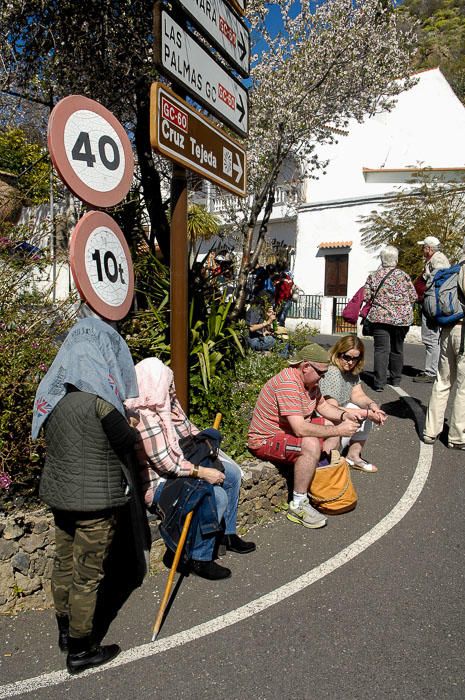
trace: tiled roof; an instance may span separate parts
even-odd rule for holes
[[[351,247],[352,245],[352,241],[331,241],[329,242],[323,242],[318,245],[319,248],[326,248],[324,249],[331,248],[344,248]]]

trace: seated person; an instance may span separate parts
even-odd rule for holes
[[[327,371],[330,359],[327,351],[317,344],[313,343],[304,347],[288,360],[289,366],[270,379],[261,390],[255,406],[249,431],[248,448],[256,457],[283,464],[294,464],[294,490],[287,517],[290,521],[308,528],[320,528],[326,524],[326,518],[311,506],[307,496],[322,449],[326,448],[328,438],[350,437],[358,430],[359,422],[364,414],[361,410],[348,412],[332,405],[322,397],[318,384]],[[327,425],[324,418],[331,422]],[[317,410],[319,417],[314,417]]]
[[[241,539],[236,533],[236,521],[241,479],[241,471],[238,465],[220,450],[219,457],[224,467],[224,473],[214,468],[198,467],[185,459],[179,444],[179,439],[200,432],[186,416],[177,398],[172,370],[156,358],[147,358],[135,365],[140,397],[125,402],[129,417],[134,414],[140,418],[137,427],[140,434],[136,448],[139,461],[146,469],[145,499],[147,506],[156,505],[168,478],[197,477],[213,485],[219,523],[224,517],[225,527],[223,542],[227,550],[239,553],[247,553],[255,550],[255,544]],[[196,533],[189,568],[196,575],[213,581],[231,576],[231,571],[213,561],[215,546],[215,537],[204,537],[199,528]]]
[[[387,417],[375,401],[365,394],[359,377],[364,365],[364,345],[361,339],[352,334],[341,337],[329,351],[330,365],[326,374],[320,381],[320,391],[328,403],[344,408],[347,412],[359,415],[361,408],[366,412],[364,419],[356,433],[349,438],[344,436],[341,441],[342,448],[348,448],[346,459],[351,467],[367,472],[377,472],[377,467],[362,457],[362,451],[373,423],[383,425]]]
[[[246,321],[249,331],[247,342],[252,349],[258,351],[265,351],[271,349],[275,344],[276,340],[274,336],[274,325],[276,320],[276,316],[272,304],[272,294],[262,289],[255,297],[250,307],[246,313]]]

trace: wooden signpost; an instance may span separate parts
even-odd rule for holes
[[[250,60],[249,31],[240,16],[245,14],[245,0],[211,0],[207,3],[190,0],[174,0],[172,15],[157,0],[154,9],[155,62],[161,74],[172,80],[182,96],[159,84],[153,85],[151,95],[151,143],[154,148],[173,161],[171,236],[171,364],[175,377],[178,397],[186,411],[188,400],[187,363],[188,349],[187,318],[187,282],[188,272],[187,249],[187,184],[185,167],[191,170],[238,196],[246,196],[246,151],[223,130],[182,98],[186,94],[240,136],[248,137],[248,97],[246,88],[231,71],[236,71],[243,77],[248,77]],[[201,35],[201,39],[195,37],[189,27],[189,21]],[[221,54],[227,65],[222,64],[215,52]]]

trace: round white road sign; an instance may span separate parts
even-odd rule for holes
[[[81,296],[97,314],[109,320],[120,320],[127,314],[131,306],[134,292],[134,277],[132,261],[128,245],[121,230],[113,219],[105,213],[92,211],[85,214],[75,227],[70,240],[70,263],[74,280]]]
[[[134,168],[134,160],[131,145],[124,129],[112,113],[96,101],[80,96],[72,95],[61,100],[54,108],[50,116],[48,128],[48,144],[53,164],[61,178],[73,193],[85,202],[93,206],[104,207],[114,206],[126,196],[131,184]]]

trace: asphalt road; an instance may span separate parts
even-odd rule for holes
[[[212,700],[337,699],[465,698],[464,610],[465,532],[463,509],[465,455],[448,450],[441,442],[432,447],[421,444],[418,437],[431,386],[411,382],[423,362],[423,346],[407,345],[404,374],[400,393],[389,387],[376,396],[390,416],[386,426],[372,434],[366,453],[379,467],[378,474],[353,473],[360,500],[355,511],[331,518],[326,529],[307,531],[278,515],[272,523],[254,528],[249,534],[257,543],[257,552],[246,556],[228,554],[224,561],[233,569],[232,579],[213,584],[191,576],[183,580],[157,642],[150,644],[151,629],[166,579],[165,575],[150,577],[131,597],[112,625],[106,640],[119,642],[124,650],[111,667],[73,678],[64,673],[64,658],[57,649],[53,611],[38,611],[0,619],[0,697],[80,700],[161,697],[165,700],[188,698]],[[369,394],[372,342],[368,341],[367,384]]]

